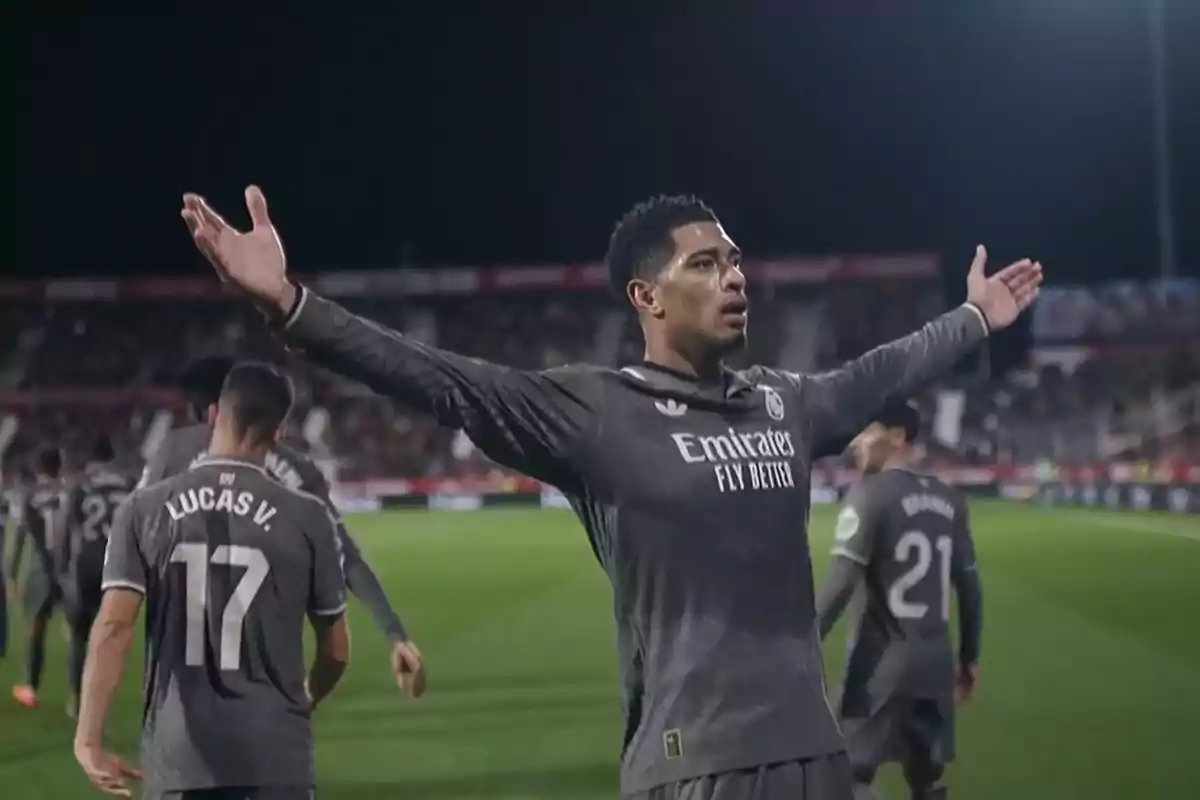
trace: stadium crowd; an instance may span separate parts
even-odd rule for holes
[[[2,408],[18,422],[2,451],[5,476],[19,470],[33,450],[46,441],[61,441],[69,460],[78,460],[98,432],[111,433],[124,460],[136,462],[156,418],[177,423],[181,407],[169,388],[181,365],[190,357],[217,352],[248,354],[286,365],[298,381],[299,399],[293,421],[298,433],[336,460],[342,481],[475,474],[491,469],[466,442],[348,382],[312,369],[279,347],[256,315],[218,295],[191,299],[101,299],[85,296],[35,303],[13,298],[0,303],[0,336],[6,344],[0,366]],[[1027,463],[1042,456],[1063,459],[1121,455],[1198,459],[1197,404],[1200,352],[1188,296],[1141,291],[1108,292],[1119,315],[1088,299],[1105,294],[1050,293],[1041,323],[1058,333],[1137,331],[1137,346],[1051,348],[1006,381],[937,387],[962,390],[957,436],[951,445],[930,444],[925,457],[936,463],[983,465],[1002,461]],[[545,368],[572,362],[631,363],[641,358],[634,324],[608,296],[591,291],[513,291],[410,298],[362,297],[346,300],[350,307],[452,351],[521,368]],[[804,370],[830,367],[919,326],[942,310],[942,299],[927,281],[887,280],[755,289],[751,360]],[[927,427],[933,427],[939,403],[936,388],[920,399]],[[1168,306],[1174,311],[1165,330],[1147,319]],[[1076,321],[1072,315],[1091,314],[1096,324]]]

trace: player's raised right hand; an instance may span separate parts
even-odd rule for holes
[[[245,198],[252,222],[252,229],[244,233],[232,227],[198,194],[184,193],[181,214],[197,247],[212,265],[222,280],[248,295],[267,310],[277,313],[287,313],[294,301],[296,292],[286,277],[286,258],[282,243],[269,216],[265,198],[258,186],[248,186],[245,191]]]

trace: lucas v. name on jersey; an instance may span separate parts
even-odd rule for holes
[[[173,520],[180,521],[189,516],[200,512],[223,511],[242,517],[251,517],[252,521],[267,531],[271,530],[269,522],[277,513],[277,508],[266,501],[258,501],[252,492],[209,486],[204,486],[197,488],[190,488],[164,505]],[[226,483],[226,474],[221,474],[221,482]],[[232,482],[233,475],[228,475],[228,482]]]
[[[731,427],[726,433],[711,435],[677,432],[670,435],[683,460],[690,464],[707,464],[711,466],[719,492],[764,491],[796,488],[790,459],[797,455],[790,432],[768,427],[756,430],[739,431]]]

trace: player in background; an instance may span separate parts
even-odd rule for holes
[[[442,350],[362,318],[288,279],[285,253],[260,190],[249,186],[245,196],[254,229],[238,233],[198,196],[186,195],[181,213],[197,245],[223,279],[256,302],[290,345],[322,367],[345,375],[450,429],[461,429],[490,459],[559,488],[568,498],[612,587],[624,727],[620,792],[629,799],[845,800],[854,790],[845,744],[825,696],[807,529],[811,459],[828,452],[831,443],[859,430],[889,398],[910,396],[983,344],[990,331],[1010,325],[1036,296],[1042,268],[1025,259],[987,277],[985,250],[979,248],[967,276],[967,302],[901,339],[885,344],[832,372],[809,376],[760,366],[730,370],[722,360],[745,347],[749,312],[741,252],[708,206],[691,196],[659,197],[634,207],[617,225],[605,256],[611,282],[636,312],[645,341],[645,361],[621,370],[582,365],[535,371],[514,369]]]
[[[320,498],[336,521],[345,557],[345,574],[350,591],[366,606],[375,622],[390,642],[390,664],[398,686],[410,697],[419,698],[425,690],[426,674],[422,655],[392,606],[376,575],[354,540],[349,535],[331,498],[328,482],[319,468],[301,452],[298,445],[279,440],[267,454],[264,466],[269,474],[289,488],[301,490]],[[148,460],[139,483],[139,488],[184,472],[204,454],[208,445],[223,383],[234,364],[233,359],[222,356],[211,356],[193,361],[183,371],[179,383],[195,423],[170,431]]]
[[[110,438],[102,435],[94,444],[90,461],[73,481],[66,494],[63,534],[60,538],[56,561],[60,569],[66,611],[70,628],[68,662],[70,693],[67,709],[72,718],[77,712],[81,678],[89,634],[101,601],[101,586],[104,555],[115,511],[133,489],[133,480],[115,466],[115,452]]]
[[[7,579],[6,570],[0,567],[0,660],[7,655],[8,633],[8,598],[11,585]],[[7,530],[14,502],[13,488],[6,486],[0,479],[0,560],[6,551]]]
[[[37,454],[34,467],[34,482],[20,495],[15,516],[16,529],[9,569],[9,579],[22,595],[29,628],[25,682],[13,687],[13,696],[21,704],[30,708],[36,707],[45,662],[45,641],[53,611],[62,599],[58,568],[54,559],[54,548],[61,531],[61,517],[64,489],[61,479],[62,457],[59,448],[48,448]],[[32,548],[32,556],[23,582],[20,578],[21,560],[27,541]]]
[[[141,761],[145,774],[145,798],[170,800],[310,800],[314,786],[311,710],[335,688],[349,660],[349,632],[345,618],[346,592],[338,527],[323,501],[275,481],[263,468],[293,399],[289,380],[266,364],[243,363],[228,373],[206,454],[185,473],[136,491],[116,512],[105,557],[102,604],[89,645],[74,751],[79,762],[96,786],[113,793],[129,793],[128,781],[139,773],[104,748],[105,725],[134,634],[135,623],[144,598],[146,605],[146,669]],[[315,633],[316,653],[306,680],[303,630],[306,615]]]
[[[920,422],[918,411],[905,403],[890,404],[850,444],[863,480],[850,490],[838,518],[831,569],[817,600],[819,630],[823,639],[853,597],[855,601],[839,713],[855,777],[857,798],[873,798],[871,786],[878,768],[888,762],[901,762],[914,800],[945,800],[948,790],[940,784],[944,769],[955,757],[954,704],[969,699],[977,686],[982,624],[982,596],[964,493],[939,480],[908,468]],[[949,626],[952,591],[957,594],[959,606],[959,648],[955,654]]]

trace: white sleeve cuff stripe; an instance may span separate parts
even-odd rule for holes
[[[311,611],[311,613],[316,616],[338,616],[344,614],[349,604],[344,601],[341,605],[333,609],[320,609]]]
[[[109,580],[102,583],[101,587],[102,591],[106,591],[110,589],[126,589],[135,591],[143,595],[147,594],[144,586],[134,582],[125,580]]]
[[[963,305],[972,310],[978,317],[983,327],[985,335],[990,335],[990,326],[988,323],[985,315],[981,309],[973,303],[968,302]]]
[[[840,556],[848,559],[865,566],[869,563],[867,560],[843,547],[835,547],[832,551],[832,555]]]
[[[300,316],[308,296],[308,290],[302,285],[297,285],[297,290],[299,294],[296,304],[289,315],[285,320],[283,326],[284,331],[288,330]]]

